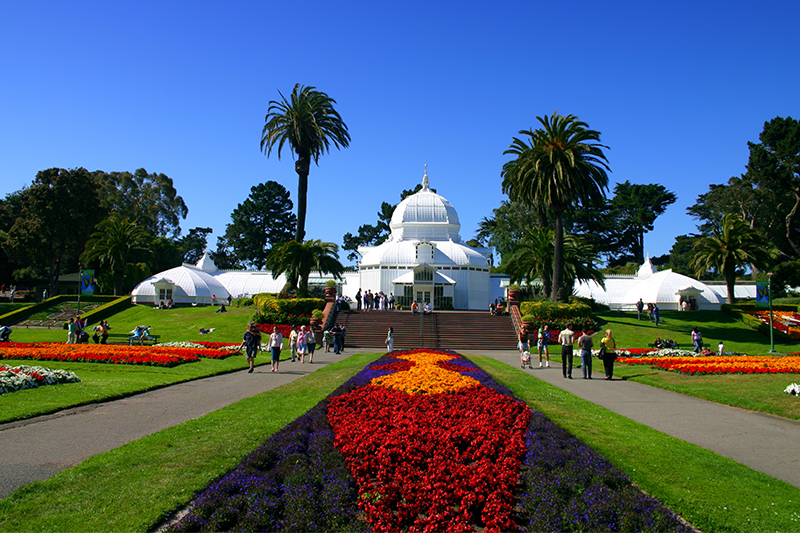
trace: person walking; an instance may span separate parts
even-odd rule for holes
[[[549,360],[549,354],[548,347],[549,335],[545,329],[541,327],[538,332],[537,339],[537,346],[539,363],[539,367],[542,368],[542,354],[544,351],[546,364],[545,367],[548,368],[550,367]]]
[[[362,297],[361,288],[359,288],[355,296],[355,297],[357,304],[357,311],[361,311],[362,305]]]
[[[611,380],[613,377],[614,362],[616,358],[615,348],[616,349],[615,339],[613,339],[611,330],[609,329],[605,331],[605,337],[602,339],[601,344],[604,349],[603,362],[606,380]]]
[[[273,326],[273,332],[270,336],[268,347],[269,347],[271,355],[271,372],[278,372],[280,356],[283,346],[283,336],[278,330],[277,326]]]
[[[307,352],[309,356],[309,364],[313,363],[313,357],[315,352],[316,344],[316,337],[314,331],[313,326],[310,325],[307,332],[306,337],[307,341],[306,342]]]
[[[295,362],[297,358],[297,348],[298,330],[296,325],[292,325],[290,333],[290,347],[291,361]]]
[[[389,327],[387,334],[386,341],[386,345],[388,353],[393,351],[393,327]]]
[[[306,326],[302,325],[298,334],[297,345],[297,353],[300,360],[301,364],[304,364],[305,355],[307,354],[307,341]]]
[[[653,315],[654,323],[657,328],[660,320],[660,310],[657,304],[653,304]]]
[[[640,298],[637,303],[636,305],[637,313],[637,320],[641,320],[642,316],[642,313],[644,309],[644,304],[642,299]]]
[[[527,351],[528,355],[528,363],[530,362],[529,345],[529,335],[527,329],[523,328],[519,331],[518,340],[518,349],[520,353],[520,358],[521,368],[525,368],[526,362],[523,357],[523,356]]]
[[[333,326],[330,332],[333,338],[333,351],[335,355],[340,353],[341,332],[341,328],[338,323]]]
[[[572,379],[573,355],[574,333],[572,329],[572,323],[568,323],[565,329],[562,330],[559,335],[559,341],[561,345],[562,363],[562,373],[564,378]]]
[[[76,320],[73,316],[70,320],[68,324],[68,337],[67,344],[75,344],[76,342],[78,325],[76,324]]]
[[[691,335],[693,344],[694,344],[694,348],[693,352],[698,353],[702,352],[702,346],[703,342],[702,335],[697,326],[695,326],[692,331]]]
[[[242,345],[240,345],[240,349],[244,346],[246,358],[249,366],[248,374],[254,372],[254,361],[261,344],[261,333],[254,322],[250,322],[244,334]]]
[[[592,379],[592,356],[593,340],[591,335],[585,330],[578,341],[578,345],[581,351],[581,364],[583,376],[583,379]]]

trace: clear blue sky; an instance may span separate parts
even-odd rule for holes
[[[258,149],[268,103],[298,83],[317,87],[334,98],[352,136],[351,148],[326,154],[311,170],[306,237],[341,243],[343,235],[376,220],[381,201],[398,202],[400,191],[419,184],[426,163],[432,187],[456,205],[465,241],[475,236],[478,222],[500,204],[503,152],[519,130],[538,126],[537,115],[573,114],[601,132],[612,171],[611,182],[660,183],[679,197],[644,240],[650,256],[669,252],[675,236],[696,231],[685,211],[710,185],[744,173],[748,141],[756,141],[765,121],[780,115],[800,118],[800,1],[550,2],[398,2],[246,1],[4,2],[0,24],[0,195],[28,186],[39,170],[53,167],[132,171],[140,167],[170,176],[190,209],[182,228],[211,227],[210,248],[215,248],[234,208],[248,196],[251,186],[271,179],[281,183],[296,196],[297,180],[290,151],[268,158]]]

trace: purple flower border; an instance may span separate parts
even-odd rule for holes
[[[169,532],[215,531],[369,531],[369,526],[360,516],[357,504],[357,489],[341,454],[333,445],[333,433],[326,417],[328,399],[367,385],[374,378],[394,372],[376,367],[399,361],[402,352],[393,352],[371,363],[317,405],[275,434],[243,460],[238,466],[203,490],[192,503],[188,515],[169,528]],[[526,436],[527,453],[520,473],[519,509],[517,522],[521,531],[693,531],[680,522],[674,513],[633,486],[628,477],[577,438],[536,411],[532,411],[531,423]],[[437,350],[456,356],[449,364],[462,367],[461,373],[502,394],[516,399],[512,393],[467,359],[453,351]]]

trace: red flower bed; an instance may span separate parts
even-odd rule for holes
[[[374,378],[370,384],[329,400],[328,417],[334,432],[334,444],[344,455],[359,490],[359,504],[375,531],[473,531],[473,526],[484,527],[486,531],[503,531],[516,528],[513,518],[514,494],[519,477],[519,468],[526,452],[525,435],[531,413],[524,403],[502,394],[460,374],[465,369],[441,360],[454,357],[444,354],[425,360],[419,360],[434,353],[410,353],[400,361],[376,367],[372,370],[394,370],[398,379]],[[439,382],[424,390],[415,385],[421,375]],[[475,384],[464,386],[466,380]]]
[[[707,357],[664,357],[620,358],[616,361],[628,364],[649,364],[654,368],[693,375],[714,374],[730,374],[734,373],[753,374],[800,373],[800,357],[789,357],[751,356],[741,357],[719,356],[711,356]]]
[[[228,355],[215,350],[158,347],[75,344],[52,343],[32,343],[21,347],[18,343],[14,346],[0,346],[0,359],[52,360],[57,361],[106,363],[115,364],[133,364],[172,367],[183,363],[197,361],[200,354],[207,357],[224,357]]]
[[[196,343],[205,347],[209,349],[216,350],[220,348],[227,347],[235,347],[240,345],[235,343],[212,342],[200,341],[196,341]]]
[[[277,326],[279,332],[286,338],[290,337],[292,325],[284,324],[257,324],[257,329],[263,333],[272,334],[273,328]],[[299,326],[298,329],[299,332]]]

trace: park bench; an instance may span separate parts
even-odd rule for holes
[[[702,347],[703,350],[710,351],[711,349],[711,345],[709,344],[703,344]],[[680,344],[676,343],[675,345],[670,348],[671,349],[681,349],[681,348]],[[655,349],[655,344],[653,343],[649,343],[648,347]],[[692,343],[691,349],[693,350],[694,349],[694,345]]]
[[[150,345],[159,343],[160,335],[152,335],[139,339],[128,333],[109,333],[105,344],[115,344],[138,345]]]
[[[159,343],[160,335],[149,334],[145,336],[139,337],[134,337],[133,335],[129,335],[129,345],[153,345]]]

